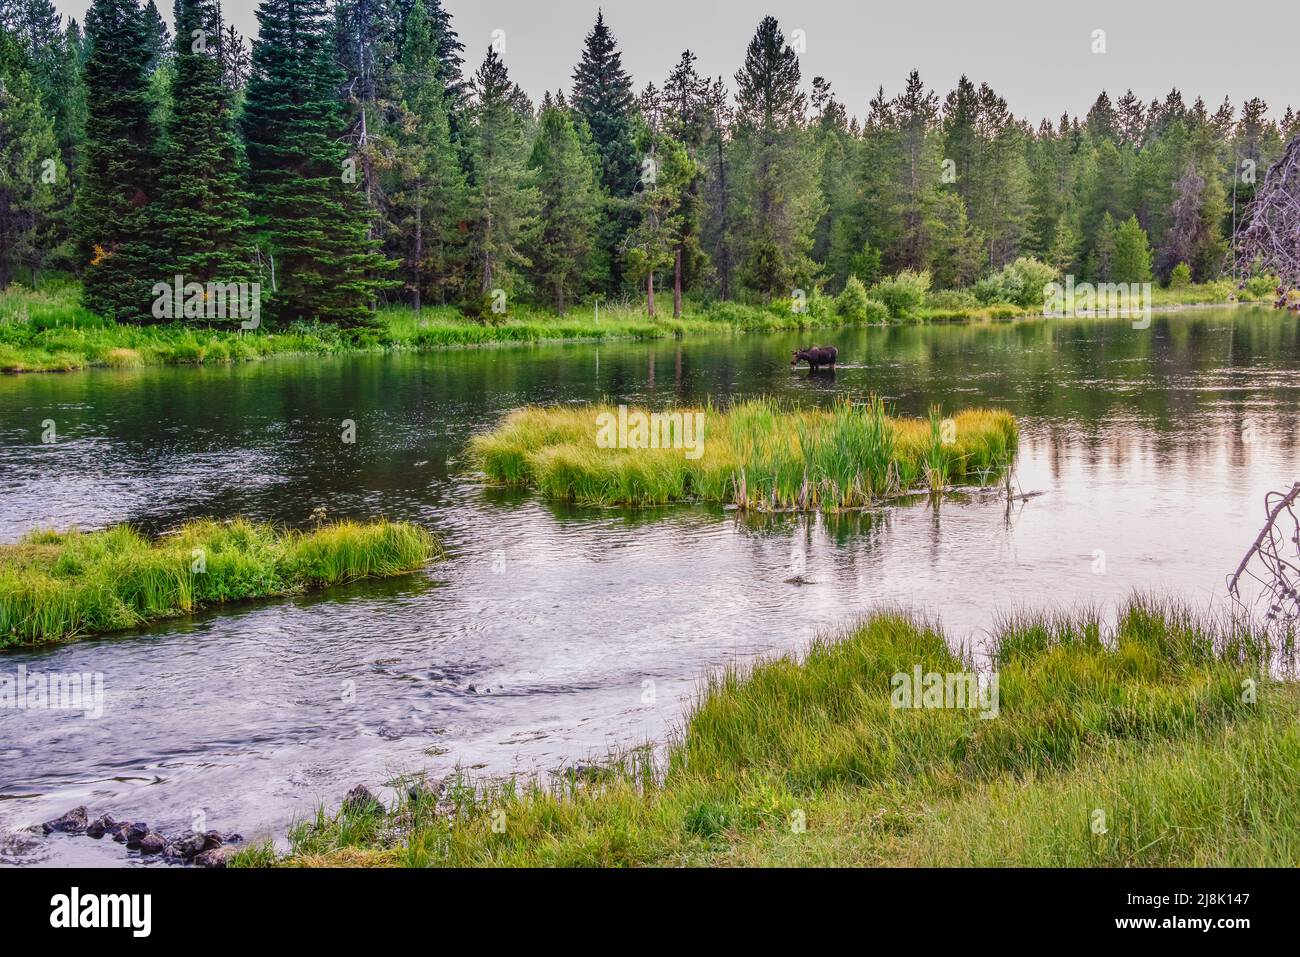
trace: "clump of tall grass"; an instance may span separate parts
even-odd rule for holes
[[[443,552],[434,536],[412,524],[391,522],[326,524],[307,532],[285,531],[243,520],[227,522],[203,520],[188,523],[172,534],[151,541],[126,525],[95,532],[34,531],[17,544],[0,546],[0,645],[38,644],[132,627],[225,602],[287,594],[363,578],[391,576],[413,571]]]
[[[1292,781],[1300,754],[1300,688],[1265,676],[1273,648],[1171,603],[1138,596],[1123,605],[1114,628],[1104,628],[1094,610],[1039,615],[1020,613],[996,627],[990,663],[954,653],[938,624],[900,611],[878,612],[842,634],[818,640],[804,653],[726,669],[704,681],[684,728],[654,769],[643,760],[616,760],[586,784],[476,783],[457,775],[440,811],[417,814],[405,798],[380,822],[359,822],[346,812],[323,814],[293,830],[291,864],[594,866],[762,864],[983,864],[987,865],[1300,864],[1300,795]],[[897,676],[918,667],[928,674],[994,668],[1000,681],[996,718],[963,708],[895,708],[890,696]],[[1098,835],[1089,827],[1099,807],[1107,814],[1108,834]],[[1168,653],[1186,639],[1195,650],[1187,660]]]
[[[937,491],[951,484],[982,485],[997,481],[1012,465],[1019,440],[1016,419],[1004,410],[966,410],[946,420],[936,408],[928,421],[890,417],[880,399],[859,405],[842,398],[827,408],[801,408],[763,397],[728,408],[674,409],[671,414],[703,414],[702,455],[690,457],[680,448],[603,448],[598,445],[597,424],[602,414],[617,415],[611,406],[530,407],[512,412],[496,428],[473,438],[470,448],[473,459],[491,481],[537,488],[547,496],[592,505],[657,505],[690,500],[719,502],[750,510],[839,510],[864,507],[923,485]]]

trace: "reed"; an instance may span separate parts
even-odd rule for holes
[[[945,420],[936,407],[928,422],[890,417],[879,399],[858,406],[842,398],[825,409],[804,409],[764,397],[723,408],[669,410],[684,416],[702,414],[703,440],[698,458],[677,447],[601,447],[598,433],[602,415],[617,416],[617,409],[608,405],[522,409],[510,414],[495,428],[472,439],[471,458],[491,481],[537,488],[546,496],[588,505],[658,505],[686,501],[718,502],[756,511],[837,510],[865,507],[921,486],[936,490],[952,485],[985,485],[998,481],[1013,464],[1019,433],[1014,417],[1004,410],[967,410]]]
[[[443,552],[434,536],[414,525],[386,521],[329,523],[307,532],[285,531],[241,520],[226,522],[203,520],[188,523],[172,534],[151,541],[126,525],[95,532],[34,531],[17,544],[0,546],[0,646],[40,644],[133,627],[231,601],[282,595],[359,579],[391,576],[414,571]]]
[[[1300,687],[1268,676],[1273,649],[1258,637],[1152,597],[1133,596],[1108,629],[1093,610],[1014,615],[995,629],[992,661],[954,653],[938,624],[898,610],[876,613],[842,634],[818,640],[804,653],[723,670],[705,680],[683,730],[655,765],[644,748],[611,760],[602,775],[557,784],[455,780],[438,807],[401,798],[380,827],[360,828],[344,814],[322,815],[293,829],[291,864],[494,866],[943,865],[1300,865],[1300,796],[1293,784],[1300,753]],[[891,699],[896,677],[919,666],[927,673],[997,669],[999,694],[996,718],[957,708],[899,709]],[[1105,814],[1106,834],[1092,830],[1097,810]]]

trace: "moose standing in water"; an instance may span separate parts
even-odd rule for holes
[[[791,363],[791,368],[797,366],[800,362],[805,360],[809,363],[811,372],[815,372],[821,366],[827,366],[832,370],[834,370],[838,352],[835,347],[812,347],[794,351]]]

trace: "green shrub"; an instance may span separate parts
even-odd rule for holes
[[[1041,306],[1044,301],[1044,287],[1060,278],[1056,268],[1031,257],[1021,257],[1004,267],[1000,272],[976,282],[973,292],[976,298],[983,305],[1006,303],[1025,308]]]
[[[856,276],[850,276],[843,290],[836,299],[836,311],[846,320],[859,323],[868,321],[868,312],[871,301],[868,297],[866,288]]]
[[[1185,262],[1180,262],[1175,266],[1170,275],[1169,282],[1169,288],[1176,289],[1184,288],[1190,285],[1192,281],[1192,274],[1189,265]]]
[[[914,318],[925,300],[931,284],[931,277],[928,271],[916,271],[908,269],[900,272],[894,276],[872,287],[868,294],[870,298],[884,305],[891,321],[901,321]]]

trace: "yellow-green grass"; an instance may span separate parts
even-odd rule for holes
[[[412,524],[386,521],[331,523],[306,532],[286,531],[238,519],[227,523],[204,519],[186,524],[172,534],[151,541],[126,525],[100,531],[32,532],[16,545],[0,545],[0,647],[40,644],[133,627],[215,605],[245,599],[284,595],[359,579],[393,576],[414,571],[443,552],[433,535]]]
[[[770,399],[753,399],[724,409],[713,407],[664,410],[678,417],[638,438],[629,428],[627,445],[645,446],[648,437],[657,433],[659,447],[608,447],[610,435],[600,435],[601,424],[618,419],[618,408],[607,405],[523,408],[508,415],[496,428],[471,439],[472,458],[492,482],[537,488],[549,497],[591,505],[657,505],[692,500],[732,504],[752,510],[830,510],[863,507],[921,486],[935,491],[951,485],[984,485],[1002,478],[1013,461],[1019,439],[1016,418],[1004,410],[969,409],[947,419],[935,408],[927,420],[890,417],[879,400],[857,405],[841,399],[828,408],[800,408]],[[703,424],[703,443],[688,428],[697,421]],[[625,417],[634,425],[636,413],[646,410],[628,409]]]
[[[680,736],[670,742],[658,769],[645,748],[611,764],[604,775],[578,775],[557,787],[527,779],[478,783],[457,776],[439,802],[400,787],[400,801],[380,814],[322,812],[291,830],[291,854],[280,861],[266,845],[249,849],[235,862],[255,866],[611,866],[832,865],[1191,866],[1300,864],[1300,696],[1294,683],[1267,678],[1271,650],[1255,637],[1148,597],[1134,596],[1109,630],[1092,614],[1023,616],[998,628],[991,662],[1000,679],[997,718],[962,709],[892,707],[894,676],[920,666],[927,672],[969,672],[973,662],[953,654],[936,625],[902,612],[877,613],[838,637],[817,641],[806,654],[728,670],[707,680]]]

